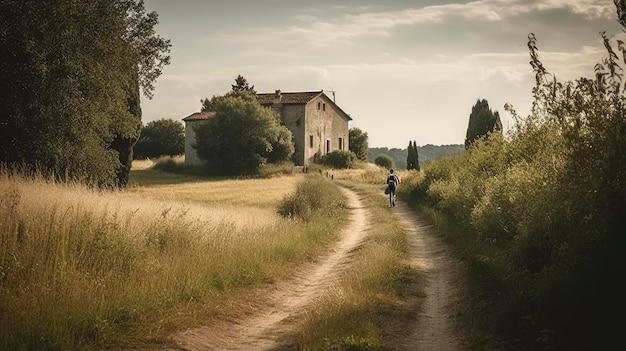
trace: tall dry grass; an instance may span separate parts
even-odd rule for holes
[[[138,188],[125,192],[102,192],[76,184],[61,184],[42,179],[29,179],[4,171],[0,176],[0,349],[36,349],[71,350],[102,348],[150,338],[162,339],[171,331],[218,312],[225,297],[241,288],[265,281],[284,272],[292,265],[310,255],[336,235],[340,217],[319,217],[308,223],[284,219],[276,214],[276,207],[302,178],[284,178],[278,186],[261,180],[206,182]],[[333,186],[328,181],[322,186]]]

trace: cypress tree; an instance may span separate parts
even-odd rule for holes
[[[479,140],[487,138],[492,132],[501,132],[502,128],[501,120],[497,111],[492,111],[486,99],[479,99],[473,107],[470,116],[467,129],[465,143],[465,149],[469,148],[472,144]]]
[[[407,170],[418,170],[420,169],[419,162],[419,158],[418,154],[416,141],[410,141],[407,150]]]
[[[420,171],[419,158],[417,146],[416,141],[413,141],[413,145],[414,167],[415,170]]]
[[[413,160],[414,162],[413,149],[412,143],[410,140],[409,143],[407,150],[407,170],[409,170],[414,169],[414,165]]]

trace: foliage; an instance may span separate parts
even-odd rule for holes
[[[287,196],[281,202],[278,207],[278,213],[283,217],[299,219],[305,221],[309,221],[319,215],[324,216],[336,216],[338,208],[345,208],[345,201],[338,188],[326,179],[317,175],[309,175],[306,180],[298,185],[294,193]]]
[[[419,160],[419,156],[417,146],[415,141],[413,141],[413,144],[410,140],[407,150],[407,156],[406,160],[407,164],[406,169],[409,170],[420,170]]]
[[[201,111],[205,112],[208,111],[215,111],[214,103],[221,98],[234,97],[239,97],[250,100],[256,99],[256,91],[254,90],[254,86],[250,86],[246,78],[240,75],[239,74],[235,80],[235,84],[231,86],[231,91],[227,92],[224,96],[214,96],[210,99],[201,99],[202,106]]]
[[[279,163],[271,163],[265,164],[260,167],[258,176],[262,178],[272,178],[281,176],[292,175],[294,172],[294,164],[291,162],[283,162]]]
[[[181,122],[170,119],[160,119],[149,123],[141,129],[141,134],[137,143],[134,148],[134,155],[135,159],[157,158],[161,156],[172,156],[179,155],[184,153],[184,127]]]
[[[349,150],[353,152],[356,156],[358,160],[367,161],[368,155],[368,136],[367,132],[365,132],[358,128],[351,128],[349,131]]]
[[[185,167],[185,163],[171,156],[162,156],[155,160],[153,165],[151,168],[155,170],[173,173],[183,173]]]
[[[395,166],[394,160],[389,156],[384,154],[380,154],[374,159],[374,163],[379,166],[385,168],[389,169],[390,168],[394,168]]]
[[[155,80],[162,74],[163,67],[170,64],[170,58],[169,54],[171,46],[170,41],[159,36],[155,33],[155,28],[158,23],[158,15],[155,11],[147,13],[144,6],[144,0],[118,0],[119,6],[125,10],[125,31],[123,38],[131,45],[138,68],[138,83],[144,96],[150,99],[153,97],[154,87]]]
[[[243,76],[239,75],[238,76],[235,80],[236,85],[231,85],[232,89],[232,94],[237,95],[241,94],[241,93],[245,92],[253,94],[257,94],[254,88],[254,85],[250,86],[246,79]]]
[[[353,168],[355,164],[356,160],[356,155],[351,151],[347,151],[337,150],[322,156],[322,163],[327,166],[331,168],[338,169],[346,169]]]
[[[240,96],[223,96],[213,97],[209,104],[216,115],[205,122],[196,126],[195,130],[197,138],[195,146],[198,156],[205,161],[210,171],[216,174],[232,175],[237,174],[253,174],[258,172],[260,166],[269,162],[279,163],[290,160],[295,148],[293,144],[291,132],[281,123],[275,111],[262,107],[256,99],[248,93]]]
[[[3,48],[0,54],[0,72],[3,78],[0,83],[0,161],[17,166],[35,168],[60,178],[83,179],[104,186],[124,186],[128,178],[133,146],[139,134],[141,113],[139,105],[139,89],[149,96],[153,83],[160,73],[160,67],[168,63],[169,42],[158,37],[153,31],[157,21],[156,13],[146,13],[142,1],[126,0],[101,0],[94,2],[61,0],[53,2],[27,1],[3,1],[0,5],[0,44]]]
[[[585,349],[624,345],[608,313],[626,313],[626,304],[611,283],[626,272],[626,239],[622,231],[626,224],[626,152],[626,101],[621,63],[626,50],[618,40],[619,55],[611,41],[603,32],[603,40],[608,57],[594,67],[595,79],[581,77],[574,81],[560,82],[544,68],[539,58],[535,35],[529,34],[528,46],[537,84],[533,90],[534,102],[531,116],[519,117],[510,104],[505,107],[516,118],[516,125],[507,139],[497,133],[486,140],[478,140],[466,152],[437,160],[424,168],[424,174],[404,182],[400,196],[410,196],[412,202],[433,207],[459,221],[473,239],[485,245],[467,254],[487,289],[497,289],[488,293],[493,302],[495,323],[508,340],[517,340],[527,348]]]
[[[465,144],[466,150],[478,140],[487,138],[491,133],[501,133],[502,129],[501,120],[497,111],[493,112],[489,107],[487,100],[483,99],[479,99],[473,107],[470,115],[466,133]]]
[[[275,138],[271,139],[271,151],[267,157],[267,163],[274,164],[278,164],[291,161],[294,155],[295,151],[295,145],[293,141],[293,136],[290,130],[284,125],[280,124],[277,128],[277,134]]]

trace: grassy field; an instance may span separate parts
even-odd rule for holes
[[[308,182],[306,188],[329,187],[317,194],[338,194],[332,183],[320,177],[291,176],[268,179],[231,180],[213,180],[165,175],[147,168],[138,167],[141,176],[152,179],[143,186],[140,178],[131,173],[131,188],[126,191],[97,191],[78,184],[61,184],[41,179],[30,179],[4,172],[0,174],[0,332],[0,349],[22,350],[73,350],[96,349],[147,342],[164,343],[173,331],[193,325],[229,306],[227,302],[244,289],[285,273],[296,263],[309,257],[335,237],[342,219],[340,207],[334,216],[313,216],[309,222],[277,216],[277,208],[285,196],[294,192],[302,182]],[[321,199],[325,203],[334,204],[338,201]]]
[[[43,179],[29,179],[6,172],[0,173],[0,350],[89,350],[167,344],[172,333],[201,323],[212,316],[239,313],[232,309],[245,304],[241,299],[250,288],[289,273],[298,263],[311,257],[336,237],[342,223],[344,207],[336,186],[342,184],[358,192],[371,212],[372,220],[367,241],[358,252],[354,268],[348,270],[332,290],[313,305],[295,337],[300,348],[306,350],[349,348],[383,350],[394,343],[387,336],[394,325],[387,322],[403,316],[401,290],[405,286],[408,270],[403,262],[406,246],[403,229],[389,215],[386,201],[381,195],[387,170],[374,167],[357,170],[331,171],[335,182],[317,174],[284,176],[267,179],[211,179],[160,172],[152,169],[150,161],[141,161],[132,172],[129,189],[122,191],[99,191],[77,184],[61,184]],[[327,204],[312,213],[306,202]],[[277,213],[293,213],[289,220]]]

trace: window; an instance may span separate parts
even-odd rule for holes
[[[323,103],[322,108],[323,112],[324,111],[326,110],[326,105],[327,104]]]
[[[339,150],[343,150],[344,149],[343,142],[343,138],[341,137],[338,138],[339,144],[338,142],[339,147],[338,145]]]
[[[317,105],[317,110],[319,111],[321,108],[321,102],[318,102]]]
[[[310,148],[313,148],[313,135],[310,135],[309,138],[309,142]]]
[[[326,152],[327,154],[330,153],[330,140],[327,139],[326,142]]]

